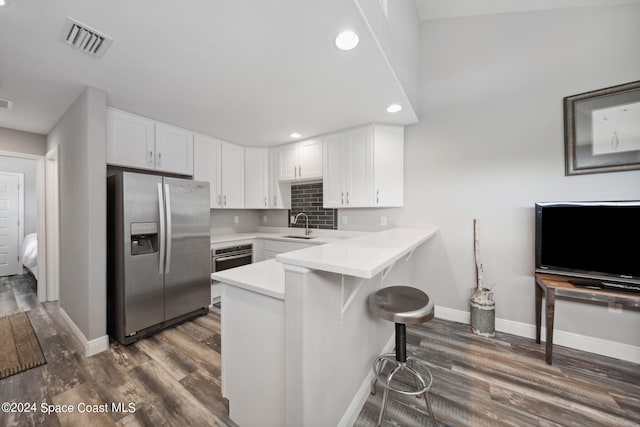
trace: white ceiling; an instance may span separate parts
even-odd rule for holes
[[[231,141],[249,145],[270,145],[289,141],[293,131],[310,136],[371,122],[408,124],[417,122],[417,117],[353,1],[339,0],[192,0],[185,2],[162,0],[9,0],[9,7],[0,8],[0,97],[15,101],[13,110],[0,110],[0,126],[45,134],[49,131],[87,84],[105,90],[111,106]],[[102,58],[91,58],[63,44],[59,39],[67,15],[113,38],[114,42]],[[345,28],[355,29],[360,35],[360,47],[350,52],[341,52],[333,44],[334,37]],[[400,103],[406,108],[391,116],[385,108],[392,103]]]
[[[372,122],[409,124],[417,122],[417,115],[361,14],[358,2],[375,0],[190,0],[186,2],[163,0],[8,0],[9,6],[0,8],[0,97],[14,101],[14,110],[0,109],[0,126],[47,134],[87,84],[105,90],[111,106],[231,141],[249,145],[271,145],[290,141],[289,133],[296,131],[307,137]],[[429,19],[563,7],[572,7],[635,2],[639,0],[415,0],[421,19]],[[58,41],[67,15],[113,38],[114,42],[103,58],[95,59],[78,52]],[[354,29],[360,34],[360,46],[352,52],[338,51],[333,44],[334,35],[346,28]],[[405,108],[392,116],[384,110],[390,103],[401,103]],[[388,2],[392,14],[394,2],[411,0],[392,0]]]
[[[640,2],[640,0],[415,0],[419,15],[421,20],[454,18],[459,17],[535,11],[540,10],[582,7],[605,6],[609,6],[618,4],[635,3]]]

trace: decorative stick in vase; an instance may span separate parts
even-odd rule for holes
[[[477,286],[470,300],[470,307],[471,329],[474,334],[486,337],[491,337],[495,336],[495,303],[493,299],[493,292],[489,289],[484,288],[483,266],[480,260],[479,239],[479,221],[474,218],[474,253],[476,269]]]
[[[479,237],[479,223],[478,219],[473,219],[474,229],[474,249],[476,269],[477,283],[476,289],[480,290],[484,289],[483,280],[484,282],[483,275],[483,268],[482,264],[480,260]]]

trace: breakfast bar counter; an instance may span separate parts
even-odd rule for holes
[[[427,228],[397,228],[363,235],[297,251],[280,254],[276,257],[277,261],[284,264],[368,279],[372,278],[404,256],[410,254],[413,250],[432,237],[437,231],[437,227]]]
[[[382,287],[400,283],[418,287],[423,285],[414,274],[412,253],[437,233],[437,227],[414,229],[402,228],[367,234],[277,255],[276,260],[269,260],[212,274],[212,278],[222,282],[222,393],[229,401],[230,418],[240,425],[283,426],[352,426],[367,396],[372,375],[371,363],[378,354],[391,350],[393,343],[393,325],[376,318],[368,312],[367,297]]]

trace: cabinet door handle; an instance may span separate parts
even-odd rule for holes
[[[224,198],[224,206],[228,205],[227,204],[227,197],[225,193]]]
[[[220,206],[221,206],[221,196],[219,193],[217,196],[217,205]]]
[[[341,205],[344,205],[344,192],[341,192]]]
[[[379,189],[377,189],[376,192],[376,204],[379,204]]]
[[[346,195],[346,200],[348,206],[349,204],[349,192],[347,192]]]
[[[149,150],[148,155],[148,161],[147,161],[149,165],[152,165],[153,163],[153,150]]]
[[[157,155],[157,166],[159,166],[163,163],[162,162],[161,152],[158,152]]]
[[[274,202],[274,207],[277,206],[277,198],[278,197],[274,196],[274,200],[273,204]]]
[[[267,207],[267,198],[265,195],[264,202],[264,206]]]

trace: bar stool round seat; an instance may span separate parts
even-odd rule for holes
[[[381,425],[386,409],[389,391],[417,397],[424,397],[429,414],[435,420],[428,394],[434,378],[425,363],[418,359],[406,356],[406,325],[424,323],[434,318],[434,307],[433,303],[427,294],[414,287],[398,285],[383,288],[369,296],[368,302],[371,312],[380,318],[394,322],[396,330],[395,338],[396,344],[394,353],[383,354],[377,357],[373,364],[374,376],[371,386],[371,394],[375,395],[375,386],[378,381],[384,388],[382,406],[377,425]]]

